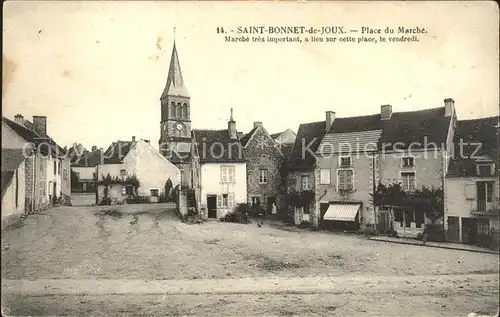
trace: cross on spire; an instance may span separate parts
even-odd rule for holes
[[[173,36],[175,42],[175,40],[176,26],[175,27],[174,25],[173,30]]]

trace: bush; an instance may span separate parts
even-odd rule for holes
[[[136,197],[127,198],[126,201],[127,204],[138,204],[149,203],[149,198],[145,196],[134,196]]]
[[[251,223],[251,221],[249,215],[249,208],[248,204],[239,204],[233,212],[230,212],[220,219],[221,222],[227,222],[238,223],[247,224]]]
[[[391,230],[388,232],[388,236],[391,237],[397,237],[398,235],[396,230]]]
[[[203,223],[204,221],[196,211],[196,209],[192,207],[189,207],[188,210],[187,214],[183,216],[179,214],[182,222],[192,224],[196,224]]]

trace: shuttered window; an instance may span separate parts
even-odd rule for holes
[[[470,183],[466,183],[465,186],[465,198],[468,200],[475,200],[476,196],[476,184],[472,182]]]
[[[234,183],[235,179],[235,167],[233,166],[221,166],[221,182],[224,183]]]
[[[354,177],[354,171],[351,169],[347,169],[343,170],[338,170],[338,190],[345,191],[349,191],[354,189],[353,179]]]
[[[330,169],[320,169],[320,184],[330,184],[331,182],[331,176]]]

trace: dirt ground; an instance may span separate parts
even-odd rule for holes
[[[498,255],[383,243],[357,236],[319,232],[308,232],[292,228],[288,231],[266,224],[260,228],[255,224],[240,224],[209,222],[199,225],[190,225],[179,222],[172,211],[165,212],[165,205],[130,205],[115,207],[61,207],[27,217],[23,226],[2,233],[2,277],[9,279],[71,278],[150,279],[221,278],[233,277],[288,276],[397,275],[460,274],[475,273],[498,273]]]
[[[2,280],[73,279],[128,279],[151,280],[212,279],[360,276],[369,279],[374,276],[408,276],[418,280],[420,276],[441,275],[498,274],[498,255],[369,241],[361,236],[308,231],[267,222],[263,226],[223,223],[212,221],[199,225],[184,224],[177,219],[169,205],[129,205],[114,207],[61,207],[28,217],[22,226],[2,232]],[[461,289],[452,283],[449,289],[433,292],[432,286],[425,289],[402,286],[397,289],[364,294],[362,289],[334,294],[186,294],[170,295],[165,299],[156,295],[78,295],[25,296],[13,293],[2,297],[2,306],[10,309],[11,314],[84,315],[106,315],[117,310],[123,314],[146,315],[227,315],[348,315],[385,316],[430,315],[465,316],[469,313],[495,312],[498,300],[498,288],[472,284]]]
[[[119,295],[95,296],[55,296],[26,298],[18,296],[8,298],[10,308],[3,312],[9,315],[58,316],[68,315],[75,316],[219,316],[455,316],[466,316],[470,313],[493,316],[498,304],[498,294],[482,296],[479,300],[471,293],[447,293],[436,294],[383,294],[367,296],[362,294],[270,294],[228,295],[173,295],[166,297],[158,295],[134,296]]]

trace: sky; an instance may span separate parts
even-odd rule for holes
[[[232,107],[238,131],[247,132],[252,129],[254,121],[261,121],[270,134],[290,128],[296,132],[300,123],[325,120],[325,111],[335,111],[337,118],[378,113],[381,105],[390,104],[394,111],[408,111],[442,106],[445,98],[454,98],[459,119],[466,119],[499,115],[499,11],[495,2],[379,2],[375,3],[311,2],[162,2],[131,1],[127,2],[23,1],[4,3],[2,96],[3,116],[12,119],[18,112],[31,121],[33,115],[46,115],[48,134],[63,146],[81,142],[88,150],[94,145],[105,148],[115,140],[148,139],[156,146],[160,135],[160,97],[166,82],[174,35],[185,84],[191,96],[191,116],[193,129],[225,129]],[[216,29],[255,26],[343,26],[347,28],[424,27],[428,30],[415,43],[226,43]]]

